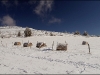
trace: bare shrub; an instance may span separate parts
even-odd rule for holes
[[[32,35],[32,33],[31,28],[30,30],[27,26],[24,32],[26,38],[27,37],[28,37]]]
[[[80,35],[80,33],[81,32],[77,31],[73,34],[76,35]]]
[[[88,36],[88,33],[85,31],[84,30],[83,36]]]
[[[52,33],[50,33],[50,36],[56,36]]]
[[[56,50],[58,51],[62,50],[60,51],[66,51],[67,49],[67,44],[63,44],[59,43],[57,46]]]
[[[21,36],[21,32],[19,31],[17,35],[19,38]]]

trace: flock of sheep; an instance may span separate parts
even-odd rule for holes
[[[67,49],[67,45],[68,45],[65,41],[65,44],[60,43],[58,44],[57,42],[57,45],[56,50],[58,51],[62,50],[60,51],[66,51]],[[42,42],[37,42],[36,47],[39,48],[46,47],[47,46],[46,43]],[[30,47],[30,49],[33,44],[28,42],[29,43],[23,43],[23,47]],[[88,45],[89,51],[90,54],[90,47],[88,43],[89,42],[84,41],[83,40],[82,45]],[[14,45],[17,46],[19,45],[20,47],[21,43],[22,42],[15,42]],[[53,41],[52,48],[53,50],[54,43]]]
[[[37,43],[36,47],[39,48],[48,46],[45,44],[47,43],[41,42],[37,42]],[[34,44],[27,42],[29,43],[23,43],[23,47],[30,47]],[[21,45],[21,42],[15,42],[14,45],[16,46]]]

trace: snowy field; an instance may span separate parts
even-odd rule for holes
[[[100,37],[90,37],[76,36],[68,34],[67,35],[61,36],[35,36],[24,38],[25,37],[20,37],[12,38],[14,37],[6,38],[0,38],[0,74],[100,74]],[[68,44],[68,48],[67,51],[56,51],[57,42],[60,43],[65,43],[65,40]],[[21,46],[14,46],[13,43],[17,41],[23,43],[28,41],[33,43],[33,45],[30,49],[30,47],[23,47],[22,43]],[[40,49],[36,48],[36,45],[37,41],[41,42],[45,42],[47,45],[47,47],[44,47]],[[90,45],[91,54],[89,54],[88,46],[86,45],[82,45],[82,41],[87,41]],[[52,44],[54,40],[54,47],[52,51]],[[2,40],[2,44],[1,42]]]

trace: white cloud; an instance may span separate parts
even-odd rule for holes
[[[39,4],[37,6],[34,11],[35,11],[36,14],[41,16],[45,16],[44,15],[47,11],[51,11],[52,10],[52,6],[54,1],[52,0],[40,0]]]
[[[6,6],[9,6],[8,0],[1,0],[1,3]]]
[[[16,25],[16,21],[8,15],[4,16],[1,20],[0,18],[0,21],[3,26],[15,26]]]
[[[16,5],[17,7],[18,3],[18,0],[12,0],[13,1],[13,5],[10,1],[10,0],[1,0],[2,5],[6,6],[7,7],[11,7],[9,6]]]
[[[60,23],[61,21],[61,19],[53,17],[51,18],[53,19],[49,20],[49,23]]]

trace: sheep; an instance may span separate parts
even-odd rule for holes
[[[82,45],[87,45],[89,43],[85,41],[84,42],[83,40]]]
[[[31,47],[31,46],[34,44],[30,43],[27,45]]]
[[[30,43],[25,43],[24,42],[23,47],[30,47],[34,44]]]
[[[15,42],[14,45],[21,45],[21,42]]]
[[[84,41],[83,40],[82,45],[88,45],[89,53],[90,55],[90,46],[88,42]]]
[[[46,47],[47,46],[46,43],[42,42],[38,42],[36,45],[37,49],[38,48]]]

